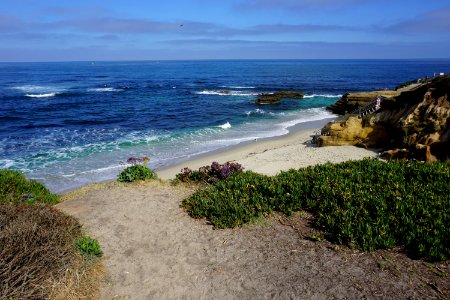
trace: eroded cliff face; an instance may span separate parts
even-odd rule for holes
[[[392,149],[384,154],[388,157],[394,157],[400,155],[406,157],[414,157],[418,159],[430,161],[438,159],[450,159],[450,104],[449,100],[450,84],[450,76],[437,78],[412,90],[402,93],[396,97],[384,101],[381,109],[375,113],[360,119],[354,116],[348,116],[341,122],[327,124],[322,130],[323,135],[319,137],[318,142],[319,146],[340,145],[356,145]]]
[[[375,124],[368,125],[364,124],[363,120],[351,115],[350,117],[342,122],[329,122],[322,130],[322,136],[319,137],[318,142],[318,146],[331,146],[354,145],[368,147],[374,147],[377,143],[389,139],[383,126]]]

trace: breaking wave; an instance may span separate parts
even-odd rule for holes
[[[56,96],[57,93],[45,93],[41,94],[28,94],[24,95],[27,97],[36,98],[47,98]]]
[[[318,97],[325,98],[339,98],[343,96],[340,94],[336,95],[328,94],[312,94],[310,95],[305,95],[304,98],[320,98]]]
[[[256,96],[260,93],[251,93],[243,91],[239,91],[223,90],[202,90],[204,91],[196,92],[195,93],[195,94],[204,95],[211,95],[230,96]]]
[[[223,129],[227,129],[231,128],[231,124],[228,122],[224,123],[224,124],[217,126]]]

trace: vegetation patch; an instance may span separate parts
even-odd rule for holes
[[[149,159],[148,157],[138,158],[131,157],[126,162],[132,165],[124,169],[117,177],[117,181],[122,182],[132,182],[140,180],[156,179],[157,175],[147,166]]]
[[[102,252],[98,241],[86,235],[85,235],[78,239],[76,240],[75,244],[82,254],[88,257],[100,257],[104,254]]]
[[[59,199],[59,196],[51,193],[44,185],[34,180],[29,180],[21,173],[17,171],[4,169],[0,171],[0,203],[32,204],[39,203],[43,203],[52,205],[58,203]]]
[[[0,299],[72,299],[91,298],[97,293],[100,274],[100,263],[95,260],[86,260],[76,246],[75,241],[82,238],[82,230],[78,220],[59,211],[48,205],[58,202],[59,197],[51,193],[41,184],[32,180],[28,180],[19,172],[7,170],[0,170]]]
[[[244,172],[233,175],[226,181],[221,181],[214,185],[198,191],[183,201],[182,206],[186,208],[191,216],[198,218],[206,217],[216,228],[235,227],[275,211],[287,214],[301,210],[307,210],[315,216],[314,224],[323,231],[325,237],[334,242],[347,245],[366,251],[404,245],[411,254],[431,260],[440,261],[450,259],[450,215],[448,211],[450,204],[450,168],[448,164],[442,163],[425,164],[420,162],[400,161],[383,162],[375,159],[367,159],[360,161],[352,161],[339,164],[329,164],[282,172],[274,177],[263,176],[252,172]]]
[[[418,82],[418,80],[411,80],[413,81],[408,81],[400,84],[395,87],[394,90],[396,90],[409,86]]]
[[[231,175],[243,172],[243,168],[241,164],[234,162],[227,162],[223,164],[219,164],[218,162],[214,162],[209,166],[204,166],[199,168],[198,171],[187,168],[182,169],[181,172],[176,175],[176,180],[183,182],[206,183],[215,185],[219,181],[227,180]]]
[[[64,275],[65,270],[71,267],[72,262],[76,260],[77,251],[73,244],[73,240],[81,234],[79,224],[77,220],[64,214],[53,208],[43,205],[36,205],[32,206],[20,204],[15,205],[7,204],[0,204],[0,298],[5,299],[41,299],[48,298],[52,281]]]

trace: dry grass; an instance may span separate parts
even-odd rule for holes
[[[74,244],[75,239],[81,236],[81,226],[75,218],[66,215],[54,208],[44,205],[22,205],[0,204],[0,299],[48,299],[53,294],[52,298],[79,299],[85,293],[93,296],[100,269],[100,262],[91,262],[80,256]]]
[[[100,284],[106,273],[100,259],[91,260],[87,260],[80,255],[75,262],[73,268],[67,269],[63,277],[59,280],[53,280],[50,295],[50,299],[61,300],[95,299],[99,299],[99,294]]]

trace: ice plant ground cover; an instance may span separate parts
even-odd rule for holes
[[[199,190],[183,201],[182,205],[192,217],[199,218],[205,217],[217,228],[235,227],[269,214],[274,211],[282,212],[288,215],[295,211],[304,210],[311,212],[314,216],[314,225],[323,231],[325,237],[331,241],[366,251],[404,246],[411,255],[422,257],[431,261],[440,261],[450,259],[450,215],[448,209],[450,205],[450,167],[448,163],[439,162],[431,164],[407,161],[393,161],[385,162],[374,159],[366,159],[361,161],[353,161],[337,164],[328,164],[283,172],[273,177],[264,176],[251,172],[241,172],[231,176],[226,180]]]

